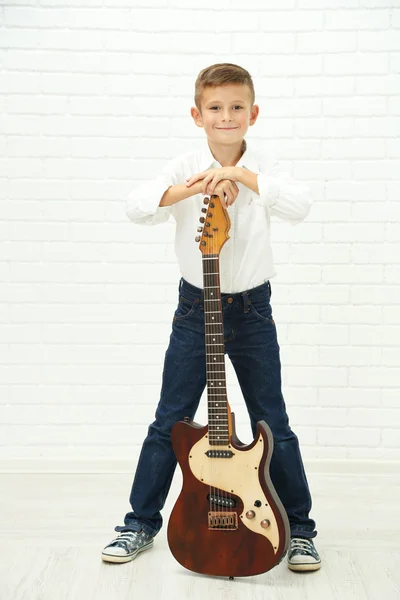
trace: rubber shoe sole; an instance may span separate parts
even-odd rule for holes
[[[106,553],[102,552],[102,560],[106,562],[117,563],[125,563],[134,560],[139,553],[152,548],[154,544],[154,540],[151,541],[144,545],[136,549],[132,553],[123,555],[111,554]]]

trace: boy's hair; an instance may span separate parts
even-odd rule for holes
[[[222,86],[230,84],[239,84],[246,85],[249,87],[251,95],[251,104],[253,105],[255,101],[255,94],[253,82],[250,73],[243,68],[237,65],[229,63],[219,63],[210,66],[202,70],[197,77],[195,84],[195,92],[194,99],[196,107],[200,110],[201,104],[201,97],[203,90],[207,87],[213,87]]]

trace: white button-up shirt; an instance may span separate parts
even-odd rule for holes
[[[281,170],[277,161],[252,150],[247,142],[244,153],[236,165],[247,169],[258,174],[259,195],[237,181],[239,193],[234,203],[227,208],[231,223],[229,238],[220,250],[220,285],[222,293],[236,293],[258,286],[276,275],[273,259],[270,236],[270,219],[273,214],[295,225],[306,217],[312,203],[309,188],[304,184],[293,180],[289,173]],[[145,225],[155,225],[165,222],[172,216],[176,223],[175,250],[181,273],[184,279],[198,288],[203,288],[202,254],[195,239],[204,203],[204,196],[200,193],[169,206],[160,207],[159,203],[165,191],[172,185],[185,183],[186,179],[202,171],[222,166],[214,159],[207,142],[197,151],[185,153],[168,162],[162,170],[153,180],[145,181],[129,194],[126,205],[126,214],[132,222]]]

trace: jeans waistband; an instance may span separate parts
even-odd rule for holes
[[[272,291],[269,280],[262,284],[253,288],[237,293],[221,293],[222,305],[229,304],[238,304],[243,305],[247,310],[247,305],[251,303],[252,300],[255,301],[259,298],[265,298],[266,294],[270,299]],[[197,287],[189,283],[183,278],[181,278],[179,284],[179,294],[183,295],[185,298],[193,302],[199,302],[203,306],[204,298],[204,294],[203,289]]]

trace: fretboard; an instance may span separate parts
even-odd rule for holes
[[[223,321],[220,288],[219,255],[205,255],[203,259],[204,310],[205,322],[206,369],[207,377],[208,417],[209,439],[210,445],[226,445],[229,441],[228,411],[224,349]]]

